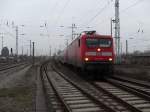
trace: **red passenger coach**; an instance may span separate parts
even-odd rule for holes
[[[105,71],[110,73],[110,70],[112,73],[113,69],[114,57],[113,43],[113,39],[111,36],[107,35],[100,35],[95,32],[97,31],[84,31],[84,32],[80,34],[80,36],[73,41],[64,51],[64,58],[63,62],[74,66],[82,69],[83,70],[92,70],[100,71]]]

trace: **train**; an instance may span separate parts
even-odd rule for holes
[[[98,72],[99,75],[97,76],[104,76],[104,74],[111,75],[109,74],[113,74],[113,67],[115,54],[114,53],[114,47],[113,40],[112,36],[108,35],[101,35],[96,33],[98,32],[94,31],[84,31],[74,40],[62,51],[59,53],[58,57],[59,57],[58,59],[61,63],[73,66],[80,69],[82,71],[86,71],[90,72],[94,74],[94,72]]]

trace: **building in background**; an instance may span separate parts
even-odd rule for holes
[[[9,49],[7,47],[3,47],[2,51],[1,52],[1,56],[4,57],[9,57]]]

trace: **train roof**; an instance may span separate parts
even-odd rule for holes
[[[84,31],[79,35],[82,36],[86,35],[85,39],[87,37],[91,37],[92,38],[93,37],[100,38],[104,37],[102,38],[112,38],[112,36],[110,35],[101,35],[96,33],[96,31]]]

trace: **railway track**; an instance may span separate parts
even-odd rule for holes
[[[103,91],[107,97],[108,94],[109,96],[110,97],[117,100],[119,102],[124,105],[128,108],[128,111],[139,112],[150,112],[150,101],[149,94],[150,88],[149,83],[148,83],[141,81],[131,79],[127,78],[113,77],[114,78],[105,79],[108,81],[100,82],[95,82],[93,85],[93,83],[91,84],[97,88],[97,90],[98,90],[102,92]]]
[[[150,84],[147,82],[141,81],[134,79],[124,77],[116,76],[111,77],[113,78],[106,79],[113,83],[114,81],[117,85],[122,86],[127,89],[128,89],[132,92],[136,94],[136,93],[143,97],[143,98],[148,99],[150,100]]]
[[[49,103],[53,106],[48,108],[52,109],[53,111],[57,111],[74,112],[104,112],[113,111],[112,109],[104,105],[99,101],[91,96],[83,90],[72,83],[61,75],[55,71],[52,71],[49,73],[48,74],[45,68],[43,75],[42,73],[42,79],[43,83],[46,93],[46,95],[50,102]]]
[[[0,67],[7,65],[9,64],[6,63],[0,63]]]
[[[148,87],[149,89],[150,85],[147,81],[145,81],[135,79],[122,76],[119,76],[115,75],[111,77],[111,78],[123,81],[135,84],[146,87]]]
[[[26,65],[28,63],[17,63],[19,64],[6,65],[0,68],[0,71],[4,71],[10,69],[23,65]]]
[[[134,85],[134,86],[128,83],[122,81],[122,82],[118,80],[111,79],[107,79],[106,78],[107,82],[95,82],[94,85],[95,86],[101,91],[105,92],[105,93],[119,101],[121,103],[132,109],[133,111],[138,112],[150,112],[150,96],[146,94],[145,95],[145,91],[147,94],[147,91],[143,89],[143,90],[141,89],[145,87],[140,87],[141,90],[139,90],[139,86],[137,89],[137,86]]]
[[[46,95],[47,103],[50,109],[56,111],[65,111],[82,112],[86,112],[90,111],[91,112],[96,111],[101,112],[149,112],[150,110],[150,104],[149,100],[142,97],[141,96],[123,89],[123,88],[118,87],[113,84],[109,82],[96,82],[93,87],[93,85],[92,85],[88,82],[76,79],[75,80],[71,79],[64,74],[55,69],[47,70],[47,68],[44,68],[44,72],[41,76],[43,81],[44,88]]]

